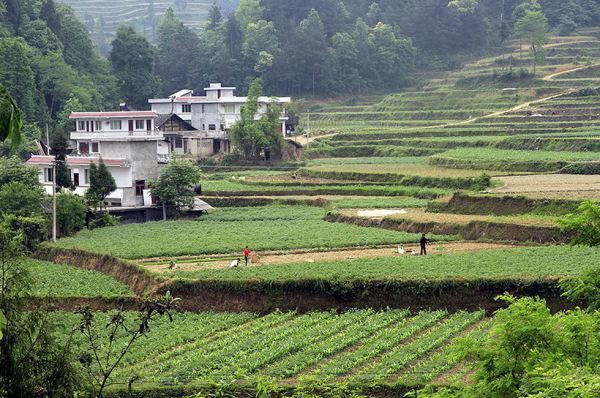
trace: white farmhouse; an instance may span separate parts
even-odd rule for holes
[[[105,200],[111,206],[134,207],[151,205],[148,182],[159,177],[159,161],[164,160],[168,157],[169,150],[162,133],[155,128],[155,121],[158,116],[155,111],[123,111],[121,112],[80,112],[71,114],[70,118],[76,122],[76,130],[70,134],[71,144],[75,152],[68,156],[66,162],[78,195],[83,195],[89,187],[89,170],[92,163],[98,163],[101,156],[114,178],[118,189]],[[40,168],[40,181],[47,191],[51,193],[54,176],[52,166],[54,156],[33,155],[27,163]]]
[[[176,149],[184,150],[182,155],[197,158],[201,158],[222,152],[230,152],[230,143],[226,132],[241,118],[241,109],[247,101],[247,97],[238,97],[234,95],[236,87],[223,87],[221,83],[214,83],[205,89],[206,96],[194,96],[192,90],[182,90],[166,98],[148,100],[152,110],[160,115],[175,115],[195,129],[194,134],[187,129],[185,134],[176,134],[171,130],[168,138],[177,145]],[[292,101],[290,97],[284,97],[272,98],[264,96],[258,99],[258,113],[254,116],[258,119],[266,113],[269,105],[275,103],[284,106]],[[288,118],[284,110],[280,117],[281,127],[281,132],[284,136],[292,126],[288,125]]]

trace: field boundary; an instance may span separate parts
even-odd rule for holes
[[[90,253],[75,249],[42,248],[35,254],[36,258],[93,270],[109,275],[128,285],[140,296],[149,296],[169,292],[174,296],[182,299],[179,310],[191,312],[215,311],[220,312],[250,312],[263,314],[279,310],[293,310],[304,312],[320,310],[379,309],[394,308],[398,309],[427,310],[443,309],[450,312],[484,310],[489,314],[505,305],[494,298],[508,292],[516,296],[538,296],[544,298],[553,310],[571,308],[572,304],[562,297],[558,278],[532,279],[469,279],[457,278],[438,280],[433,279],[328,281],[319,279],[275,281],[246,280],[241,281],[197,280],[171,280],[158,277],[131,263],[109,256]],[[55,309],[73,310],[85,305],[102,310],[137,307],[140,297],[131,299],[73,298],[49,300]],[[41,300],[35,299],[29,305],[40,306]]]
[[[464,225],[436,222],[421,222],[410,220],[409,216],[405,219],[393,219],[389,218],[375,219],[353,216],[349,216],[338,213],[329,213],[324,219],[329,222],[351,224],[366,227],[382,228],[382,229],[415,233],[430,233],[444,235],[458,235],[467,240],[475,240],[484,239],[498,241],[529,242],[542,244],[549,243],[567,243],[569,239],[563,235],[558,227],[548,227],[521,225],[506,223],[498,223],[482,221],[472,221]]]

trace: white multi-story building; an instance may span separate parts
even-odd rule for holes
[[[83,195],[89,187],[89,170],[92,163],[98,164],[100,156],[114,178],[118,189],[109,195],[106,200],[108,204],[114,206],[133,207],[151,204],[148,182],[159,177],[159,161],[166,159],[169,152],[168,146],[161,131],[155,128],[155,121],[158,116],[155,111],[126,111],[124,112],[83,112],[71,113],[70,118],[76,122],[76,130],[70,134],[71,143],[74,153],[68,156],[66,162],[77,194]],[[26,163],[40,167],[40,183],[51,193],[54,176],[52,165],[54,160],[54,156],[35,155]]]
[[[188,150],[182,155],[189,155],[195,157],[206,157],[221,152],[228,152],[230,147],[227,131],[241,118],[241,109],[247,101],[247,97],[238,97],[234,95],[236,87],[224,87],[219,83],[214,83],[205,89],[206,96],[194,96],[192,90],[182,90],[166,98],[148,100],[152,110],[160,115],[176,115],[185,122],[189,123],[197,132],[180,136]],[[291,97],[280,97],[274,98],[263,96],[258,99],[258,106],[257,119],[266,113],[270,104],[284,105],[291,102]],[[283,136],[292,127],[288,125],[288,118],[284,110],[280,117],[281,129]]]

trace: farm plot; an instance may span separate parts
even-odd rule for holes
[[[392,185],[362,185],[358,182],[354,184],[333,185],[309,184],[291,186],[285,183],[281,184],[254,184],[245,182],[229,180],[211,180],[203,182],[203,194],[207,196],[278,196],[301,195],[326,195],[349,196],[411,196],[423,199],[432,199],[452,194],[451,190],[436,188],[426,188],[410,186]]]
[[[323,221],[324,210],[316,207],[298,206],[266,206],[257,208],[232,208],[203,217],[197,220],[161,222],[131,225],[124,225],[89,231],[83,231],[72,237],[59,240],[57,246],[67,248],[79,248],[85,250],[129,259],[142,258],[225,253],[237,253],[247,245],[257,251],[275,250],[316,249],[380,245],[415,241],[415,234],[401,233],[341,224],[334,224]],[[451,240],[456,238],[449,236],[438,236],[439,240]]]
[[[543,280],[550,278],[576,276],[596,264],[600,263],[600,248],[575,248],[562,246],[530,247],[462,253],[448,253],[444,249],[444,245],[440,244],[437,250],[429,256],[406,256],[350,259],[334,261],[305,262],[286,265],[270,265],[232,270],[223,270],[199,269],[195,271],[172,271],[162,275],[185,280],[217,281],[236,285],[244,281],[252,281],[256,283],[297,283],[301,281],[340,283],[379,281],[386,283],[408,281],[431,281],[468,280],[472,281],[489,280]]]
[[[140,340],[115,374],[112,381],[126,385],[132,374],[140,375],[139,385],[158,385],[205,384],[221,382],[251,383],[260,377],[273,378],[278,384],[309,385],[345,380],[365,387],[371,382],[394,384],[399,374],[408,374],[414,364],[420,363],[436,350],[451,351],[456,337],[470,333],[475,325],[483,319],[484,312],[459,312],[451,315],[443,311],[411,313],[407,310],[353,310],[342,314],[334,312],[316,312],[304,314],[275,312],[261,317],[247,313],[235,314],[226,313],[176,314],[173,324],[164,319],[154,326],[149,338]],[[454,363],[450,357],[439,366],[432,366],[420,373],[422,380],[432,380]],[[76,326],[76,317],[71,314],[56,314],[64,325]],[[83,350],[84,343],[81,338],[74,342],[76,349]],[[111,314],[95,314],[102,320]]]
[[[32,297],[37,298],[110,298],[133,297],[134,293],[129,287],[117,281],[110,277],[97,272],[60,264],[56,264],[47,262],[30,259],[25,260],[27,272],[33,276]]]
[[[497,188],[491,189],[490,192],[497,193],[522,195],[530,197],[557,198],[587,199],[600,200],[600,176],[596,175],[577,175],[555,174],[539,175],[522,176],[500,177],[497,178],[503,185]]]
[[[469,215],[442,213],[433,213],[427,212],[422,209],[405,209],[405,213],[401,214],[386,216],[385,219],[399,219],[419,222],[424,223],[445,223],[457,225],[464,225],[474,221],[480,221],[485,222],[506,224],[528,226],[557,227],[556,217],[550,216],[525,215],[511,216],[493,216]],[[344,210],[342,214],[353,216],[361,216],[360,211],[352,210]]]
[[[575,163],[596,162],[600,157],[600,153],[596,152],[538,151],[514,150],[507,150],[492,148],[462,148],[448,151],[442,154],[432,156],[429,161],[432,165],[452,168],[485,169],[540,172],[551,171],[556,171],[570,164]]]

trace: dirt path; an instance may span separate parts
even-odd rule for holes
[[[543,77],[542,80],[547,81],[549,81],[555,78],[564,74],[566,74],[590,68],[600,66],[600,64],[593,64],[591,65],[582,66],[578,67],[575,67],[563,70]]]
[[[370,249],[343,250],[323,252],[318,252],[294,254],[283,254],[260,256],[259,263],[248,265],[251,267],[270,265],[277,265],[306,262],[311,263],[318,261],[326,261],[380,257],[399,257],[396,246]],[[488,250],[518,247],[513,245],[487,243],[467,242],[453,242],[451,243],[432,244],[428,250],[433,254]],[[182,271],[193,271],[211,269],[225,269],[229,267],[230,263],[230,259],[207,262],[203,262],[199,259],[198,261],[181,262],[177,264],[177,270]],[[161,273],[169,271],[169,262],[164,263],[148,264],[140,264],[146,269],[153,272]],[[418,250],[418,245],[405,245],[405,249],[410,250]]]

